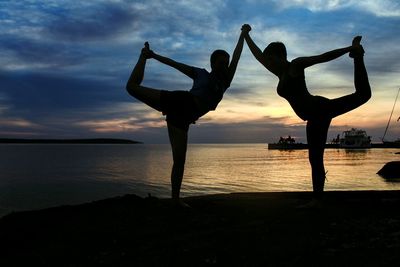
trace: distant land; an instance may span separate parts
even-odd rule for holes
[[[81,139],[25,139],[5,138],[0,138],[0,143],[19,144],[139,144],[142,142],[124,139],[103,138]]]

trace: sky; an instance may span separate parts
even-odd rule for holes
[[[302,56],[310,56],[350,45],[354,36],[362,34],[366,65],[372,89],[372,99],[357,109],[334,119],[328,135],[329,139],[352,127],[364,129],[376,143],[382,138],[400,83],[400,2],[396,0],[327,0],[206,0],[154,0],[132,1],[117,0],[79,1],[66,0],[30,1],[1,0],[0,5],[0,138],[124,138],[150,143],[168,143],[165,119],[162,114],[131,97],[125,90],[127,80],[137,60],[144,42],[148,41],[154,52],[189,65],[210,70],[209,55],[216,49],[224,49],[231,54],[237,42],[242,24],[247,23],[252,26],[251,36],[262,50],[271,41],[282,41],[287,47],[289,60]],[[189,131],[189,143],[260,143],[277,141],[280,136],[292,135],[298,141],[305,142],[305,122],[298,118],[285,100],[276,94],[277,79],[256,61],[245,44],[234,80],[218,107],[200,119]],[[306,81],[310,93],[333,98],[354,92],[352,60],[346,55],[338,59],[306,69]],[[179,72],[153,59],[148,61],[143,85],[166,90],[191,90],[192,80]],[[400,138],[400,103],[395,108],[386,139],[391,140]]]

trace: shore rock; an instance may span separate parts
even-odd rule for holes
[[[389,179],[391,179],[400,178],[400,161],[392,161],[387,163],[376,173],[383,177]]]

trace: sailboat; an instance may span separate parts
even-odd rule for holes
[[[382,142],[385,148],[386,147],[399,147],[400,149],[400,139],[398,139],[394,141],[389,141],[385,140],[385,137],[387,133],[390,123],[394,110],[398,97],[400,92],[400,88],[399,88],[397,93],[393,107],[387,124],[384,134],[382,138]],[[398,121],[400,120],[400,116],[397,120]]]

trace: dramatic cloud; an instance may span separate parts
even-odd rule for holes
[[[365,59],[373,89],[373,99],[361,108],[334,120],[332,130],[356,126],[377,133],[385,126],[399,83],[400,60],[399,33],[400,7],[398,1],[295,1],[214,0],[210,1],[168,0],[148,0],[136,1],[120,0],[74,1],[69,0],[15,1],[0,1],[0,137],[22,136],[27,137],[125,137],[150,142],[168,142],[164,117],[128,95],[124,87],[145,40],[149,41],[152,49],[158,53],[184,63],[209,70],[209,56],[213,50],[220,48],[232,53],[243,23],[250,23],[253,28],[251,35],[262,50],[270,41],[283,41],[287,47],[289,60],[300,56],[310,56],[349,45],[355,35],[361,34],[366,52]],[[262,67],[253,57],[245,44],[235,79],[218,108],[201,119],[191,132],[192,142],[265,142],[287,133],[304,140],[304,123],[293,112],[287,102],[276,94],[277,78]],[[307,83],[311,93],[332,97],[354,92],[352,59],[345,56],[334,61],[309,68],[306,72]],[[154,60],[147,63],[144,84],[151,87],[170,90],[190,90],[193,81],[181,73]],[[398,133],[392,129],[393,138]]]
[[[377,16],[388,17],[400,17],[400,3],[395,0],[383,0],[379,1],[375,0],[366,0],[364,1],[350,0],[287,0],[279,1],[273,0],[280,8],[302,7],[314,12],[326,12],[352,8],[369,12]]]
[[[95,6],[80,6],[77,8],[67,10],[60,16],[54,18],[46,27],[44,31],[51,37],[71,42],[78,41],[98,41],[110,39],[124,33],[129,29],[135,29],[138,22],[141,18],[140,13],[130,9],[126,4],[113,2]]]

